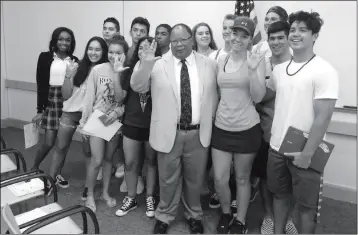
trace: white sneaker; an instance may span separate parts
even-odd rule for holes
[[[261,227],[261,234],[274,234],[274,222],[272,218],[268,216],[265,216],[262,222]]]
[[[292,218],[289,218],[286,224],[285,231],[286,234],[298,234],[298,232],[292,220]]]
[[[137,189],[137,195],[142,194],[144,190],[144,185],[143,178],[140,176],[138,176]]]
[[[97,178],[97,180],[102,180],[103,176],[102,171],[102,166],[101,166],[98,173]]]
[[[154,205],[155,207],[155,201],[154,197],[150,196],[146,197],[146,214],[149,218],[153,218],[155,214],[155,210]]]
[[[125,172],[124,171],[124,164],[117,164],[117,168],[115,173],[115,177],[117,178],[121,178],[124,177]]]
[[[123,180],[120,186],[120,192],[127,192],[128,191],[126,183],[126,180],[124,176],[123,179]]]

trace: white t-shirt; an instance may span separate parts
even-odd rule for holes
[[[54,53],[53,57],[54,59],[51,65],[50,70],[50,74],[49,85],[52,86],[61,86],[63,85],[66,73],[66,68],[70,61],[71,60],[69,56],[62,60],[62,59],[58,57],[56,53]]]
[[[228,53],[224,51],[223,47],[222,49],[216,50],[212,52],[209,56],[209,58],[217,61],[218,63],[219,58],[224,55],[227,55]]]
[[[289,61],[283,63],[275,66],[272,77],[267,80],[267,86],[276,92],[275,106],[275,110],[271,133],[270,146],[277,151],[280,147],[289,126],[292,126],[305,132],[309,133],[314,120],[314,99],[338,99],[339,87],[339,80],[337,70],[319,56],[316,56],[297,73],[293,76],[287,75],[286,70]],[[302,63],[296,63],[292,61],[289,67],[288,72],[292,74],[299,70],[306,62]]]

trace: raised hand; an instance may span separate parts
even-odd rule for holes
[[[68,63],[67,62],[66,69],[66,75],[64,75],[68,78],[70,78],[77,72],[78,64],[73,58],[73,60]]]
[[[120,73],[130,68],[128,67],[123,67],[125,59],[125,55],[123,54],[119,55],[117,55],[115,56],[115,60],[113,66],[113,68],[116,73]]]
[[[148,48],[144,48],[142,53],[142,57],[141,60],[144,61],[149,61],[154,62],[160,59],[161,58],[160,56],[156,57],[155,58],[155,54],[157,47],[157,43],[154,39],[151,44]]]
[[[253,51],[248,51],[247,58],[247,62],[249,69],[254,70],[258,67],[262,59],[265,57],[266,51],[262,52],[258,52],[260,51],[257,49]]]

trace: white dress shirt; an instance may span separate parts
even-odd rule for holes
[[[192,114],[192,123],[190,124],[194,125],[199,124],[200,120],[200,98],[199,79],[197,67],[195,57],[193,53],[193,51],[186,59],[186,64],[188,68],[188,70],[190,81],[191,94]],[[179,103],[179,110],[181,110],[181,100],[180,93],[181,95],[180,88],[181,88],[180,83],[180,76],[181,72],[182,64],[180,60],[174,56],[173,55],[174,66],[179,98],[178,105]],[[180,119],[180,114],[178,119],[179,121]]]

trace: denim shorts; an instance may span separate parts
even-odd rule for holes
[[[79,122],[82,116],[82,112],[62,112],[62,114],[60,120],[60,125],[67,127],[76,128],[79,124]]]

